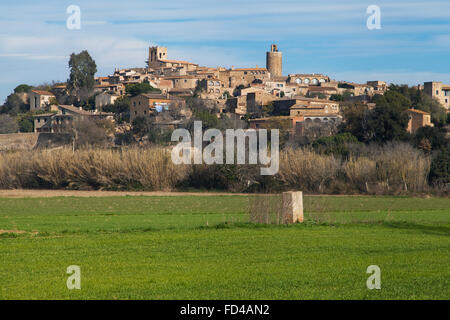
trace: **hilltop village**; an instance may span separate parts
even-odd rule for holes
[[[109,121],[110,136],[116,135],[119,144],[136,140],[144,144],[149,137],[144,133],[153,132],[153,136],[167,136],[167,132],[179,127],[188,127],[193,118],[209,122],[211,126],[230,126],[246,128],[279,128],[285,130],[288,139],[306,143],[323,136],[335,135],[339,126],[343,121],[343,106],[351,103],[370,110],[375,107],[374,98],[384,95],[389,88],[386,82],[378,80],[357,83],[335,80],[324,74],[284,74],[283,69],[283,54],[275,43],[266,53],[266,66],[239,68],[208,67],[190,62],[170,59],[168,47],[150,46],[145,68],[115,69],[111,75],[95,77],[91,90],[84,95],[85,99],[69,99],[73,94],[73,87],[68,89],[68,83],[55,84],[47,87],[29,88],[16,93],[32,113],[34,133],[56,133],[67,132],[67,128],[74,118],[92,119],[98,121]],[[450,107],[450,85],[445,85],[440,82],[427,82],[414,88],[435,99],[448,111]],[[410,134],[424,126],[433,126],[430,113],[411,107],[407,111],[409,119],[407,130]]]

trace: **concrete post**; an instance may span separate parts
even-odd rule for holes
[[[303,199],[301,191],[292,191],[288,192],[283,192],[282,195],[283,206],[282,207],[283,218],[283,222],[288,224],[300,222],[303,222]]]

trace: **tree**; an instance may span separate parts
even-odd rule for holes
[[[242,84],[238,85],[233,91],[233,96],[237,97],[238,96],[240,95],[241,90],[245,88],[246,87]]]
[[[354,143],[358,143],[358,139],[350,133],[341,133],[336,135],[327,137],[322,137],[313,142],[312,146],[317,152],[322,153],[328,155],[332,154],[347,157],[350,151],[349,152],[348,144]]]
[[[135,140],[133,136],[133,132],[129,131],[125,131],[127,132],[120,133],[116,133],[115,136],[115,144],[118,145],[122,146],[129,145],[135,142]]]
[[[428,140],[431,145],[430,146],[432,150],[441,150],[447,147],[448,139],[446,139],[446,133],[442,130],[436,127],[425,126],[418,129],[415,134],[413,139],[415,146],[419,146],[422,140]]]
[[[377,106],[389,107],[389,109],[392,109],[398,112],[400,112],[404,111],[408,109],[412,106],[412,104],[411,100],[404,95],[400,93],[397,91],[392,90],[388,90],[384,95],[375,95],[374,98],[374,102],[375,102]]]
[[[150,132],[151,124],[148,118],[146,117],[140,116],[138,116],[133,120],[132,125],[132,129],[133,133],[137,135],[142,137],[143,136]]]
[[[406,130],[409,120],[408,116],[405,112],[401,112],[393,108],[384,106],[377,106],[374,110],[373,109],[367,122],[367,132],[370,139],[364,142],[368,142],[373,141],[379,143],[383,143],[394,140],[404,140],[407,136]]]
[[[342,97],[343,101],[345,101],[354,96],[353,92],[349,90],[345,90],[343,94],[342,93]]]
[[[326,99],[326,95],[321,92],[308,92],[307,97],[311,98]],[[281,98],[281,95],[280,96]]]
[[[430,141],[426,138],[422,138],[417,145],[417,148],[423,151],[425,155],[430,155],[432,151],[432,145]]]
[[[22,84],[18,86],[14,89],[14,93],[22,93],[26,92],[24,93],[31,91],[32,88],[33,90],[33,87],[26,84]]]
[[[126,87],[126,93],[133,97],[141,94],[153,92],[158,93],[162,92],[160,90],[153,87],[147,82],[142,82],[144,83],[128,84]]]
[[[171,141],[171,138],[172,130],[171,130],[167,128],[160,128],[156,126],[152,126],[149,131],[147,135],[149,141],[155,144],[163,145],[166,144]]]
[[[232,97],[230,93],[228,92],[230,91],[225,91],[223,95],[224,95],[225,99],[231,98]]]
[[[202,121],[202,125],[204,130],[211,128],[217,128],[219,124],[219,120],[215,113],[212,113],[208,111],[198,111],[193,114],[193,120],[200,121]]]
[[[34,128],[34,122],[33,115],[31,112],[27,112],[27,113],[20,114],[17,116],[17,120],[19,127],[20,132],[33,132]]]
[[[429,178],[431,183],[438,184],[446,184],[450,183],[450,152],[447,150],[443,150],[432,160],[430,169],[430,173]]]
[[[429,96],[423,92],[419,90],[419,95],[413,103],[413,105],[416,109],[424,111],[430,113],[431,117],[431,121],[438,126],[444,125],[447,121],[447,114],[446,109],[442,106],[438,100]]]
[[[349,132],[360,140],[359,141],[367,143],[372,142],[383,143],[394,140],[405,140],[408,136],[406,130],[409,119],[405,111],[409,108],[411,104],[410,100],[400,93],[396,91],[388,91],[384,96],[378,95],[373,99],[376,101],[376,107],[369,111],[366,106],[360,108],[357,104],[344,107],[344,114],[345,122],[341,125],[340,132]]]
[[[125,96],[121,96],[115,100],[114,104],[110,104],[102,107],[103,112],[110,112],[115,114],[115,118],[118,123],[127,122],[129,122],[130,118],[130,101],[129,97]]]
[[[0,111],[0,113],[5,113],[9,114],[13,116],[16,116],[17,114],[27,112],[29,109],[29,105],[24,103],[23,101],[17,94],[13,93],[13,94],[9,95]]]
[[[333,94],[330,96],[330,100],[339,102],[340,101],[344,101],[344,99],[342,95],[340,94]]]
[[[15,118],[14,118],[9,115],[1,114],[0,117],[0,134],[16,133],[18,131],[19,127],[17,122]]]
[[[432,122],[436,125],[441,126],[446,123],[446,110],[440,103],[437,99],[431,97],[422,90],[413,87],[409,87],[406,85],[390,85],[389,89],[390,95],[394,92],[403,96],[410,101],[412,106],[416,109],[424,111],[430,113]]]
[[[70,76],[67,83],[67,88],[70,93],[75,96],[80,100],[84,100],[90,95],[93,90],[95,82],[94,76],[97,71],[97,67],[95,62],[86,50],[85,50],[78,54],[72,53],[69,60]]]
[[[72,121],[65,124],[63,128],[63,132],[66,132],[72,135],[73,144],[73,148],[76,149],[83,147],[91,146],[104,147],[110,142],[108,125],[106,125],[104,120],[100,120],[100,121],[88,118],[80,117],[75,117]]]

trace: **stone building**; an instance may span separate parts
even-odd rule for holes
[[[228,112],[235,113],[242,116],[246,114],[247,112],[247,96],[238,96],[236,97],[232,97],[227,99],[225,105],[225,110]]]
[[[314,86],[310,86],[307,90],[307,95],[310,96],[322,96],[322,95],[328,99],[334,94],[337,94],[338,90],[334,87]]]
[[[99,110],[103,109],[101,108],[107,105],[112,105],[119,97],[120,96],[115,94],[102,92],[102,93],[99,94],[95,96],[95,108]]]
[[[324,83],[328,83],[330,82],[330,78],[328,76],[320,74],[289,74],[287,82],[290,83],[295,83],[299,85],[304,85],[309,86],[311,85],[318,86]]]
[[[382,92],[380,91],[375,92],[374,87],[370,85],[366,84],[361,84],[350,82],[339,82],[337,85],[337,90],[339,94],[343,94],[347,91],[351,93],[355,96],[372,96],[376,93],[382,94]]]
[[[318,114],[316,113],[331,114],[338,114],[340,110],[338,102],[329,100],[314,98],[309,98],[297,96],[293,98],[284,98],[276,100],[272,102],[274,109],[274,113],[280,115],[292,115],[290,116],[299,115],[307,115],[310,113]]]
[[[126,91],[125,92],[126,87],[126,83],[122,83],[108,84],[94,85],[94,92],[96,93],[100,93],[105,92],[103,93],[110,92],[111,92],[118,95],[124,95]]]
[[[273,101],[277,99],[277,97],[271,94],[267,93],[263,91],[254,91],[256,92],[251,92],[247,94],[246,104],[247,106],[247,112],[252,113],[257,113],[262,111],[262,107],[268,105]]]
[[[176,89],[193,89],[197,86],[198,80],[195,76],[185,75],[183,76],[164,77],[165,80],[168,80],[172,81],[172,87]]]
[[[107,119],[113,121],[114,114],[94,111],[88,111],[84,110],[80,107],[76,107],[72,105],[57,105],[56,109],[56,113],[50,113],[35,115],[33,116],[34,120],[34,132],[62,132],[66,130],[65,126],[70,124],[75,118],[85,118],[96,119],[100,120]]]
[[[204,92],[203,96],[208,99],[214,98],[218,99],[223,97],[223,96],[227,91],[231,96],[230,88],[224,86],[221,80],[217,78],[211,78],[207,79],[204,79],[200,81],[200,85],[202,89]]]
[[[431,115],[428,113],[420,110],[412,109],[408,109],[407,112],[409,119],[407,130],[408,132],[413,134],[414,133],[420,128],[426,126],[435,126],[431,122]]]
[[[54,94],[48,91],[42,90],[32,90],[29,95],[30,105],[30,110],[32,111],[37,109],[41,109],[47,106],[49,106],[51,97],[52,98],[56,98]]]
[[[194,71],[198,68],[198,64],[191,63],[191,62],[175,60],[168,60],[168,51],[166,47],[155,46],[149,48],[149,57],[147,61],[148,69],[156,70],[160,73],[163,73],[162,70],[168,68],[175,69],[180,68],[184,68],[184,72]]]
[[[147,116],[156,112],[167,110],[169,110],[171,104],[179,104],[183,107],[185,106],[185,102],[183,99],[166,94],[140,94],[140,95],[130,98],[130,122],[132,122],[136,117],[141,116]]]
[[[218,71],[218,79],[222,82],[224,86],[233,89],[240,85],[247,87],[256,82],[264,83],[266,81],[270,79],[270,74],[267,69],[258,67],[254,68],[235,68],[233,67],[230,69]]]
[[[446,108],[449,113],[450,109],[450,85],[443,84],[442,82],[425,82],[424,85],[424,92],[428,95],[433,98],[435,98]]]
[[[266,67],[267,69],[270,73],[272,77],[278,77],[282,76],[282,52],[278,51],[278,48],[276,44],[272,44],[271,46],[271,50],[270,51],[266,53]]]
[[[374,88],[373,89],[374,93],[379,94],[384,94],[387,89],[387,83],[383,81],[367,81],[367,85],[368,85]]]

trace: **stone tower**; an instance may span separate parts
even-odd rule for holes
[[[151,63],[158,62],[158,60],[163,60],[167,59],[167,49],[166,47],[162,47],[157,46],[153,47],[149,47],[149,58],[148,62]]]
[[[270,73],[272,78],[273,77],[278,77],[282,76],[282,52],[278,51],[277,45],[273,44],[271,46],[271,51],[267,52],[266,59],[266,67]]]

